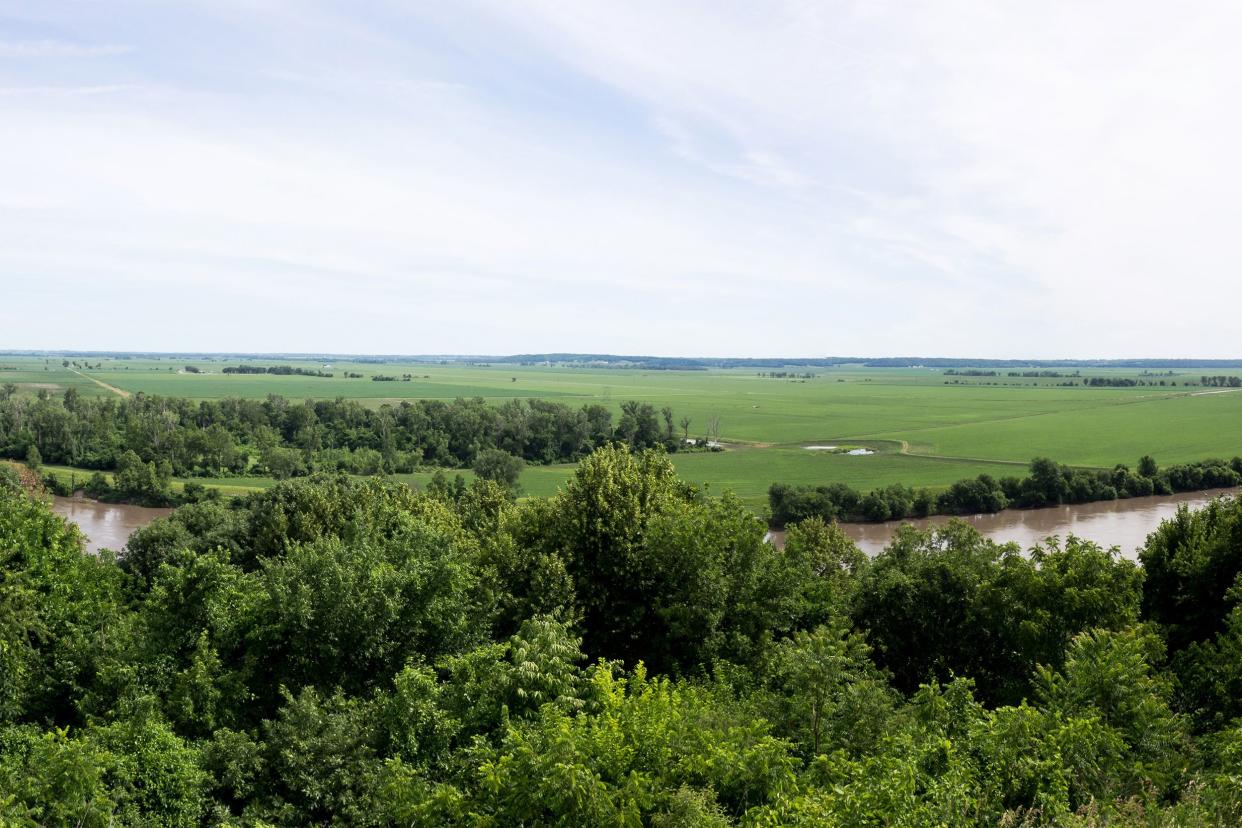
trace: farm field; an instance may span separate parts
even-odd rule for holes
[[[748,369],[692,371],[439,363],[308,362],[288,359],[76,358],[66,367],[60,358],[0,356],[0,383],[14,382],[21,394],[61,393],[70,386],[88,396],[141,393],[204,399],[281,395],[294,400],[346,397],[373,407],[418,398],[482,397],[498,404],[514,397],[546,398],[570,405],[603,404],[618,412],[623,401],[636,400],[673,408],[677,419],[689,416],[691,437],[703,436],[710,418],[718,417],[724,452],[674,454],[672,459],[682,477],[720,492],[729,488],[758,509],[771,482],[806,484],[845,482],[863,491],[894,483],[937,488],[985,472],[995,476],[1020,475],[1032,456],[1047,456],[1070,465],[1106,468],[1150,454],[1163,464],[1242,454],[1242,392],[1200,388],[1198,371],[1152,374],[1116,369],[1082,369],[1082,376],[1134,379],[1153,384],[1122,388],[1066,387],[1062,377],[965,376],[928,368],[788,368],[791,373],[813,375],[805,379],[770,378]],[[572,472],[572,466],[527,467],[520,482],[526,495],[551,495]],[[224,365],[286,365],[333,372],[332,378],[259,374],[222,374]],[[846,443],[872,446],[878,452],[867,457],[806,450],[806,445]],[[208,481],[237,491],[271,484],[268,478]],[[398,477],[423,485],[432,471]],[[373,375],[410,376],[409,381],[371,381]]]

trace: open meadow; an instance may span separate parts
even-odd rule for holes
[[[1112,369],[1082,369],[1079,377],[971,376],[930,368],[786,368],[795,378],[774,378],[749,369],[653,370],[448,362],[330,362],[283,359],[195,358],[22,357],[0,356],[0,382],[17,384],[19,394],[62,393],[71,386],[83,395],[148,394],[204,399],[280,395],[295,400],[346,397],[374,407],[419,398],[482,397],[497,404],[515,397],[547,399],[570,405],[602,403],[617,413],[624,401],[635,400],[672,408],[678,421],[689,416],[691,437],[702,437],[716,417],[725,451],[676,454],[673,459],[681,476],[717,491],[732,490],[756,508],[762,505],[771,482],[806,484],[843,482],[863,491],[894,483],[937,488],[982,473],[1020,476],[1031,457],[1046,456],[1068,465],[1107,468],[1150,454],[1163,464],[1242,454],[1242,392],[1200,387],[1198,371],[1175,373]],[[553,494],[572,466],[528,466],[520,481],[525,495]],[[280,365],[333,373],[332,377],[222,373],[225,365]],[[876,452],[865,457],[805,448],[811,445],[862,445]],[[1133,379],[1147,384],[1128,387],[1084,387],[1082,378]],[[270,485],[270,478],[243,478],[215,481],[234,490]],[[432,471],[400,477],[424,484]]]

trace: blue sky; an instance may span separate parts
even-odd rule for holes
[[[1242,5],[1208,0],[1185,8],[1146,2],[1045,3],[559,2],[74,2],[0,3],[0,347],[404,353],[610,352],[691,355],[901,355],[1077,357],[1241,355],[1232,317],[1242,302],[1238,241],[1242,132]]]

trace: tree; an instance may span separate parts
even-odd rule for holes
[[[1036,458],[1031,461],[1029,476],[1024,480],[1024,494],[1032,506],[1058,505],[1065,500],[1067,493],[1067,485],[1059,465],[1049,458]]]
[[[295,694],[285,690],[283,704],[277,716],[263,723],[262,758],[258,812],[276,823],[380,825],[378,790],[382,777],[382,765],[376,757],[377,739],[374,710],[365,701],[340,694],[325,695],[309,687]]]
[[[973,677],[981,697],[991,703],[1016,703],[1027,693],[1033,669],[1040,663],[1058,666],[1069,638],[1088,628],[1120,628],[1136,622],[1142,577],[1133,564],[1090,543],[1072,540],[1065,545],[1037,549],[1028,559],[1013,545],[996,545],[965,523],[955,520],[945,526],[923,532],[904,525],[889,546],[862,572],[854,602],[853,621],[866,631],[880,665],[892,671],[896,687],[910,693],[930,678],[943,681],[955,675]]]
[[[683,416],[680,421],[680,426],[683,432],[683,439],[689,441],[689,430],[691,423],[691,419],[687,416]]]
[[[43,460],[40,452],[36,445],[32,444],[28,447],[26,454],[25,461],[26,466],[33,471],[38,471],[41,469]]]
[[[1183,757],[1179,756],[1185,736],[1184,722],[1171,711],[1172,681],[1152,666],[1163,658],[1163,643],[1149,630],[1131,627],[1118,631],[1090,630],[1075,636],[1068,649],[1064,668],[1060,673],[1041,668],[1038,675],[1037,694],[1040,707],[1064,716],[1096,716],[1103,724],[1117,732],[1136,760],[1132,778],[1121,781],[1136,794],[1144,783],[1155,782],[1158,791],[1177,783]]]
[[[1138,466],[1138,474],[1143,477],[1148,478],[1155,478],[1159,471],[1159,467],[1154,458],[1149,455],[1144,455],[1140,460]]]
[[[794,611],[798,626],[807,628],[828,623],[832,617],[847,614],[852,606],[860,574],[868,563],[867,557],[835,523],[826,523],[817,516],[788,527],[783,553],[775,560],[774,580],[780,585],[781,594],[800,603]]]
[[[520,477],[524,467],[524,462],[520,458],[500,449],[485,449],[477,454],[474,465],[474,471],[480,478],[498,483],[506,487],[512,491],[516,491]]]
[[[554,545],[576,587],[577,600],[584,614],[585,647],[589,654],[616,657],[635,656],[633,638],[650,608],[643,587],[647,575],[642,546],[645,525],[653,516],[691,495],[677,479],[668,458],[651,451],[632,453],[622,446],[607,446],[588,456],[552,502],[553,512],[545,541]]]
[[[431,659],[472,646],[487,629],[486,606],[475,592],[477,575],[472,564],[469,546],[417,519],[408,518],[392,532],[344,539],[330,536],[292,546],[282,558],[264,564],[255,584],[262,597],[254,601],[245,641],[245,651],[263,654],[261,661],[243,657],[248,685],[261,701],[273,702],[280,687],[320,686],[327,691],[340,688],[355,694],[389,681],[411,657]]]
[[[1138,554],[1147,574],[1143,587],[1143,615],[1161,626],[1169,649],[1175,654],[1193,643],[1210,640],[1225,628],[1229,613],[1242,599],[1242,594],[1231,590],[1242,574],[1242,500],[1217,499],[1203,509],[1193,512],[1182,506],[1173,518],[1161,523]]]
[[[90,738],[70,738],[67,728],[40,732],[34,729],[11,730],[0,735],[0,824],[23,826],[87,826],[91,828],[105,828],[115,823],[117,804],[114,798],[118,792],[108,781],[109,772],[116,766],[117,758]]]
[[[166,461],[161,461],[158,467],[155,462],[143,462],[136,452],[131,449],[123,453],[117,462],[117,469],[113,481],[113,487],[121,496],[154,504],[160,504],[170,499],[169,480],[171,470]]]
[[[778,646],[774,655],[772,673],[783,702],[782,718],[790,722],[791,729],[810,750],[810,757],[819,756],[830,722],[839,707],[847,708],[850,695],[856,696],[861,684],[865,684],[882,706],[887,706],[888,692],[868,657],[868,648],[861,634],[850,632],[848,622],[838,616],[827,626],[820,626],[810,631],[799,631]],[[857,721],[847,715],[833,742],[839,743],[860,725],[877,731],[874,723]]]
[[[306,464],[302,452],[295,449],[273,446],[263,451],[263,463],[271,475],[279,480],[306,474]]]
[[[636,401],[628,401],[622,404],[622,416],[616,430],[616,437],[628,443],[632,449],[642,449],[654,447],[661,443],[661,434],[654,407],[650,404]]]

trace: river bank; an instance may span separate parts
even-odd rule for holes
[[[1117,546],[1125,557],[1134,558],[1148,536],[1163,521],[1175,515],[1179,507],[1199,508],[1217,497],[1225,495],[1237,496],[1242,489],[1228,488],[1030,509],[1009,509],[994,513],[962,516],[958,518],[972,525],[983,535],[999,543],[1017,542],[1024,550],[1053,535],[1063,538],[1070,534],[1093,541],[1105,547]],[[840,523],[841,529],[870,557],[883,551],[900,525],[907,524],[923,529],[947,523],[953,516],[936,516],[927,518],[871,523]],[[771,541],[779,547],[784,545],[785,531],[775,530],[769,533]]]

